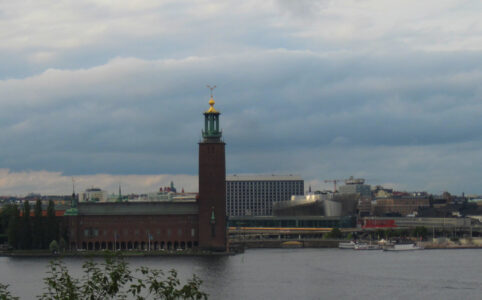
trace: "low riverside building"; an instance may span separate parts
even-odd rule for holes
[[[376,199],[375,205],[372,205],[372,211],[373,215],[380,216],[388,215],[389,214],[403,216],[410,215],[418,212],[419,208],[424,208],[430,206],[430,199],[425,196],[403,195],[398,197],[394,196],[387,198],[382,198]]]
[[[191,248],[199,246],[199,223],[198,219],[199,207],[196,201],[188,202],[141,202],[79,203],[77,210],[77,215],[69,219],[70,236],[69,238],[72,249],[85,249],[89,250],[100,249],[119,249],[123,250],[132,249],[154,250],[165,249]]]

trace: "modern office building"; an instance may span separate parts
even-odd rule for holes
[[[228,175],[226,178],[226,206],[228,216],[268,216],[272,215],[272,207],[273,203],[290,200],[293,195],[304,195],[304,181],[300,176],[288,175]]]

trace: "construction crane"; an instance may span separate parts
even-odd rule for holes
[[[324,180],[325,183],[333,183],[334,185],[334,193],[338,192],[337,191],[337,187],[336,189],[337,183],[337,182],[341,182],[344,180],[337,179],[333,179],[331,180]]]

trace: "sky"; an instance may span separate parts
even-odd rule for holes
[[[205,85],[216,85],[214,96],[216,109],[222,112],[221,125],[226,146],[227,174],[296,174],[304,177],[306,188],[319,189],[332,188],[324,180],[363,176],[368,184],[392,187],[398,190],[482,194],[482,2],[454,0],[398,1],[367,0],[189,1],[146,1],[100,0],[92,1],[0,1],[0,195],[20,195],[32,192],[46,194],[71,194],[73,176],[78,192],[93,185],[114,193],[120,184],[126,193],[151,192],[173,181],[178,188],[197,192],[198,146],[203,125],[203,112],[208,108],[209,92]]]

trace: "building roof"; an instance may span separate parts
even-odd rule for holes
[[[86,202],[78,204],[78,215],[185,215],[198,214],[198,203],[194,201],[188,202],[187,200],[182,202],[114,202],[94,203]]]
[[[268,175],[239,175],[233,174],[235,175],[227,175],[226,177],[226,181],[291,181],[298,180],[302,181],[303,180],[301,176],[295,175],[274,175],[276,174]]]

